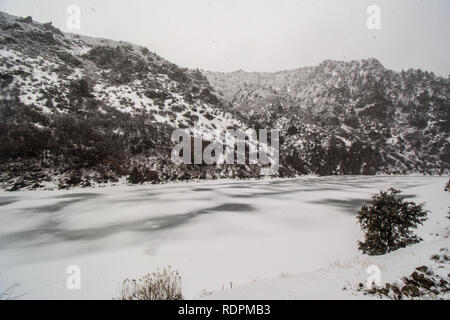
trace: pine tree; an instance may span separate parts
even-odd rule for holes
[[[421,241],[422,239],[413,234],[413,230],[423,223],[426,219],[427,212],[423,209],[422,205],[417,205],[413,202],[405,201],[397,195],[402,193],[398,190],[392,188],[385,192],[381,192],[373,197],[369,204],[363,206],[358,213],[357,217],[362,229],[365,233],[365,238],[364,242],[358,242],[359,248],[363,253],[371,255],[381,255]]]

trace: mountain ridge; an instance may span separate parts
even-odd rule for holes
[[[126,175],[133,182],[220,178],[242,178],[257,177],[260,167],[252,165],[211,165],[177,166],[170,161],[170,134],[176,128],[191,128],[198,124],[213,142],[214,133],[229,128],[254,128],[279,129],[281,138],[280,176],[294,176],[300,174],[406,174],[414,172],[429,174],[449,174],[449,80],[421,70],[410,70],[400,73],[385,69],[375,58],[345,62],[326,60],[317,66],[270,73],[251,73],[245,72],[219,73],[181,68],[143,47],[125,42],[63,33],[49,23],[36,23],[30,17],[22,18],[0,12],[0,141],[3,151],[0,157],[0,186],[7,189],[40,188],[52,183],[64,189],[76,185],[86,186],[112,181]]]

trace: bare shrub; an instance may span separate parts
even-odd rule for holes
[[[121,288],[121,292],[118,298],[120,300],[182,300],[182,286],[181,277],[177,271],[172,271],[169,266],[168,268],[159,269],[155,272],[148,274],[140,279],[127,279],[123,281]]]

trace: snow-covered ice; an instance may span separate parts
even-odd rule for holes
[[[213,181],[159,185],[121,186],[63,191],[26,191],[14,193],[0,192],[0,290],[14,283],[21,284],[14,293],[26,299],[110,299],[118,296],[120,283],[126,278],[135,278],[169,265],[182,273],[184,298],[268,299],[325,298],[360,298],[351,287],[367,279],[366,267],[374,263],[382,269],[383,281],[392,281],[409,274],[418,266],[430,263],[429,257],[444,247],[449,248],[449,222],[447,218],[450,194],[443,189],[448,177],[397,177],[337,176],[333,177],[311,177],[254,181]],[[425,240],[420,244],[378,257],[368,257],[357,251],[357,241],[362,235],[355,217],[360,206],[374,194],[390,187],[399,188],[411,201],[424,202],[430,218],[417,232]],[[81,266],[82,290],[68,290],[66,268],[71,265]]]

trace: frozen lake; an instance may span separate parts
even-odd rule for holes
[[[448,177],[397,177],[338,176],[334,177],[310,177],[286,180],[266,180],[245,182],[216,181],[196,183],[112,187],[63,191],[29,191],[14,193],[0,192],[0,290],[14,283],[20,283],[14,294],[25,294],[22,298],[110,299],[118,295],[120,282],[126,278],[140,277],[159,268],[170,265],[181,272],[183,283],[183,293],[186,298],[198,297],[203,290],[215,291],[263,279],[315,271],[334,263],[351,260],[359,255],[356,244],[361,235],[355,216],[361,205],[375,193],[393,187],[400,189],[405,196],[416,202],[428,201],[428,197],[436,197],[437,190],[441,191]],[[81,269],[82,288],[78,291],[66,289],[66,270],[69,265],[78,265]],[[441,206],[449,205],[445,198]],[[423,236],[425,240],[431,229]]]

